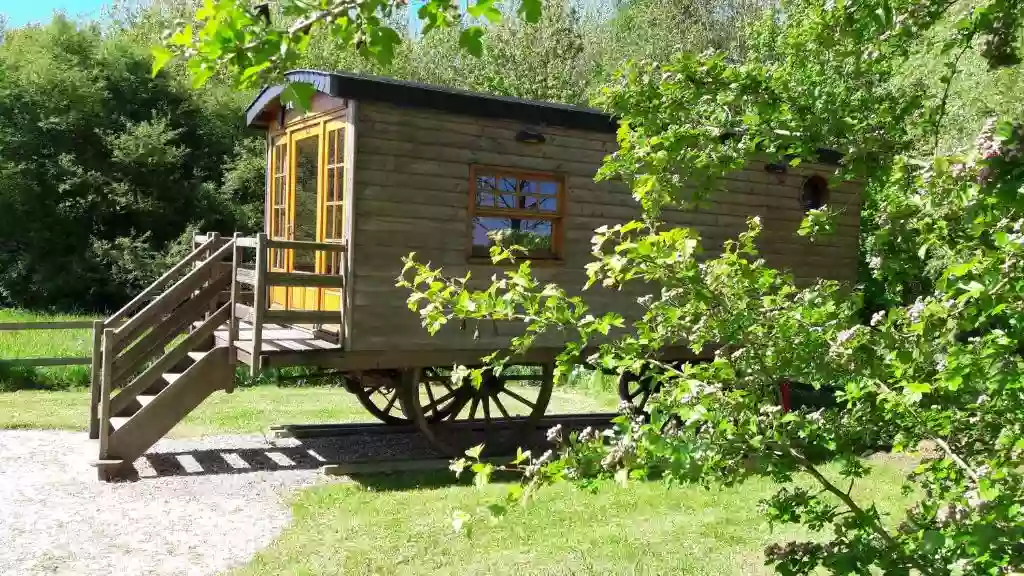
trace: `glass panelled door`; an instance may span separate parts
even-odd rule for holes
[[[271,174],[270,187],[269,238],[280,240],[288,239],[290,223],[289,204],[290,206],[289,179],[290,169],[289,148],[287,136],[282,136],[272,141]],[[283,272],[288,270],[288,258],[287,251],[279,249],[270,250],[268,266],[271,271]],[[271,307],[283,308],[287,307],[287,288],[271,286],[269,290]]]
[[[326,151],[325,158],[326,169],[325,176],[322,242],[342,242],[344,238],[344,185],[346,176],[345,155],[345,124],[341,121],[330,121],[325,124]],[[319,254],[318,271],[323,274],[336,275],[342,274],[342,259],[345,255],[339,252]],[[321,296],[321,309],[326,310],[341,310],[341,291],[337,289],[323,289]]]
[[[343,119],[328,118],[311,125],[291,130],[272,141],[270,185],[269,235],[271,239],[339,243],[344,242],[344,199],[347,174],[346,155],[346,125]],[[269,258],[270,271],[339,275],[343,274],[343,253],[287,249],[272,249]],[[342,305],[342,290],[298,287],[280,287],[270,286],[271,306],[299,310],[340,310]]]
[[[294,132],[292,136],[293,160],[292,170],[291,227],[289,240],[312,242],[318,241],[318,210],[321,170],[320,125],[304,130]],[[314,288],[295,287],[289,289],[288,303],[290,309],[314,310],[318,308],[318,290]],[[289,272],[318,273],[317,255],[311,250],[288,250],[290,263]]]

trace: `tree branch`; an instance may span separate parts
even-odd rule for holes
[[[892,553],[903,557],[923,574],[930,575],[937,575],[934,571],[914,557],[906,555],[899,545],[880,523],[876,511],[875,515],[870,514],[858,505],[853,499],[825,477],[814,465],[811,461],[790,446],[778,446],[779,450],[794,461],[821,484],[823,488],[841,500],[853,514],[866,522],[874,533],[883,541]]]
[[[976,471],[972,468],[959,456],[953,452],[951,448],[944,440],[937,438],[932,438],[932,440],[944,450],[951,460],[952,460],[977,484],[979,480],[979,476]]]

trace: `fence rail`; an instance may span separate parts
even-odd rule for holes
[[[0,332],[43,330],[93,329],[94,321],[51,321],[49,322],[10,322],[0,323]],[[0,358],[0,363],[11,366],[50,367],[58,366],[85,365],[92,363],[92,357],[32,357],[30,358],[16,358],[12,359]]]

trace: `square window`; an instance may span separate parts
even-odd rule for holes
[[[489,250],[498,240],[502,244],[519,246],[524,249],[527,257],[534,259],[545,259],[558,258],[559,243],[562,221],[560,208],[562,185],[561,179],[554,175],[547,177],[534,173],[520,174],[510,169],[500,169],[490,170],[478,167],[473,169],[475,190],[470,202],[471,233],[470,244],[472,257],[489,257]]]

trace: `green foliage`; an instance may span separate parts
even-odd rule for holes
[[[0,304],[39,308],[102,310],[114,307],[167,269],[169,263],[191,247],[188,236],[197,229],[250,230],[260,219],[250,207],[262,198],[262,165],[238,157],[253,158],[254,145],[240,142],[237,95],[229,100],[213,93],[196,94],[167,74],[150,77],[151,56],[111,33],[106,38],[96,26],[77,25],[58,17],[50,25],[9,30],[0,46],[0,220]]]

